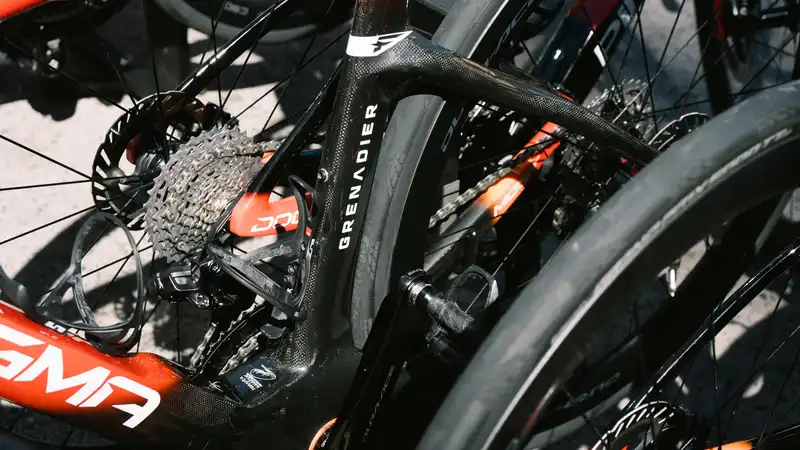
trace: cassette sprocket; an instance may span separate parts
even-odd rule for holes
[[[200,252],[210,229],[231,202],[254,176],[261,165],[262,155],[278,149],[279,141],[256,143],[237,128],[218,127],[204,132],[181,145],[163,168],[156,179],[145,207],[145,228],[152,238],[156,251],[170,263],[183,263],[189,261]]]

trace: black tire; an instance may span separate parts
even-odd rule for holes
[[[800,154],[796,150],[800,140],[800,83],[794,82],[761,94],[724,113],[671,148],[620,190],[562,247],[506,313],[453,388],[421,441],[420,449],[461,449],[506,448],[527,422],[529,428],[555,392],[577,366],[631,304],[633,294],[718,225],[753,206],[800,185]]]
[[[392,284],[402,272],[421,266],[420,251],[409,259],[395,251],[396,242],[419,242],[416,237],[406,240],[406,236],[400,239],[401,219],[420,211],[428,211],[428,217],[435,210],[418,205],[438,188],[441,171],[436,159],[440,153],[450,125],[461,113],[461,105],[446,103],[441,98],[429,96],[414,96],[399,102],[387,129],[375,170],[375,180],[366,214],[355,275],[350,313],[354,341],[358,348],[362,348],[377,310]],[[490,0],[461,0],[452,6],[433,38],[433,42],[475,60],[483,62],[497,46],[498,41],[512,19],[527,3],[523,0],[496,1]],[[408,208],[410,199],[414,199],[414,213]],[[424,181],[435,183],[425,185]]]

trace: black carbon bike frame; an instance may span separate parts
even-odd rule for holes
[[[334,416],[338,418],[326,448],[357,448],[369,443],[370,433],[388,389],[393,385],[411,352],[421,347],[431,323],[426,313],[411,305],[402,292],[395,292],[382,302],[363,350],[358,353],[347,330],[365,326],[359,323],[347,323],[341,312],[349,307],[352,277],[381,142],[396,101],[408,95],[431,94],[461,102],[481,100],[557,124],[610,147],[630,161],[647,164],[656,154],[649,146],[562,95],[542,79],[520,77],[487,68],[484,61],[475,62],[432,43],[419,32],[409,29],[407,0],[357,0],[347,56],[289,136],[248,187],[246,193],[272,191],[294,158],[330,117],[317,188],[318,202],[310,247],[306,249],[308,270],[300,302],[305,315],[285,339],[286,350],[281,361],[260,354],[217,380],[243,395],[235,401],[184,380],[169,395],[171,408],[161,407],[135,431],[104,420],[82,425],[103,431],[106,436],[148,440],[172,448],[204,448],[230,442],[230,436],[258,426],[265,439],[281,439],[290,427],[294,435],[305,436]],[[301,6],[303,1],[281,0],[272,10],[266,11],[176,89],[163,95],[162,108],[165,116],[180,109],[273,26]],[[553,69],[547,79],[562,82],[585,96],[600,74],[595,60],[593,77],[578,69],[565,74]],[[404,229],[416,235],[398,236],[398,242],[424,242],[428,217],[403,214]],[[266,386],[254,391],[243,387],[243,377],[265,367],[276,377]],[[518,10],[508,24],[532,13],[539,0],[517,0]],[[400,261],[398,274],[422,267],[423,251],[414,258]],[[193,415],[191,405],[201,405],[214,410],[214,420]],[[576,54],[575,64],[589,64],[588,51]],[[423,187],[412,186],[412,195],[427,195]],[[213,235],[224,225],[229,215],[223,215]],[[509,39],[512,25],[502,39]],[[350,384],[349,393],[342,387]]]
[[[382,302],[361,355],[355,351],[347,333],[338,332],[335,317],[348,306],[350,287],[378,152],[394,105],[402,97],[421,93],[462,100],[467,92],[475,96],[467,100],[480,100],[552,122],[610,147],[629,160],[645,164],[656,155],[652,148],[560,94],[543,79],[527,79],[493,70],[436,45],[416,31],[408,30],[407,0],[357,0],[347,57],[296,127],[250,185],[246,192],[270,192],[276,185],[282,171],[333,112],[320,168],[319,197],[313,239],[308,252],[310,265],[301,301],[307,315],[289,337],[292,358],[287,362],[256,358],[227,376],[232,381],[251,368],[268,363],[281,381],[258,393],[251,403],[260,404],[268,399],[282,398],[279,409],[313,405],[315,410],[303,409],[303,416],[289,421],[315,427],[332,417],[338,418],[325,448],[350,449],[369,446],[373,426],[388,392],[414,349],[418,349],[430,325],[429,317],[409,302],[406,294],[397,290]],[[290,1],[284,0],[265,21],[256,21],[209,65],[201,69],[177,90],[192,94],[192,85],[201,79],[203,86],[215,76],[214,64],[229,65],[272,20],[278,20]],[[706,317],[705,311],[686,305],[702,297],[711,308],[718,302],[706,299],[710,284],[690,281],[682,290],[678,300],[660,317],[668,324],[682,311],[696,311],[697,318]],[[756,208],[741,218],[731,236],[754,239],[763,228],[763,222],[775,208],[775,202]],[[417,234],[398,236],[398,242],[424,242],[428,217],[404,217],[411,224],[400,228]],[[738,276],[740,266],[753,255],[748,250],[744,255],[714,254],[702,267],[732,259],[727,271]],[[240,411],[237,416],[244,428],[264,420],[264,409],[254,407],[252,415]],[[422,251],[418,260],[401,261],[400,274],[423,266]],[[348,394],[341,402],[335,398],[344,380],[352,380]],[[519,16],[525,16],[539,1],[520,2]],[[655,365],[669,356],[667,347],[648,358]],[[640,352],[623,353],[620,359],[639,358]],[[338,412],[325,410],[324,405],[343,405]],[[654,346],[646,332],[641,345]],[[631,380],[636,375],[626,374],[618,379]],[[361,358],[353,377],[352,364]],[[658,322],[648,330],[663,329]],[[309,402],[309,398],[326,399],[322,402]],[[606,387],[621,387],[612,381]],[[671,348],[683,341],[676,338]]]
[[[332,400],[331,386],[353,374],[347,367],[356,357],[349,336],[335,333],[336,321],[332,320],[347,302],[374,171],[383,136],[394,104],[405,95],[432,94],[447,98],[464,99],[464,92],[475,93],[475,99],[545,119],[579,132],[596,142],[604,142],[631,161],[646,163],[656,154],[649,146],[565,97],[542,80],[520,78],[491,69],[431,43],[418,32],[407,29],[407,0],[359,0],[356,4],[348,54],[335,75],[285,141],[248,188],[248,192],[269,192],[276,186],[282,168],[288,164],[333,110],[317,188],[319,209],[309,252],[310,266],[302,297],[305,318],[289,336],[292,360],[283,365],[272,362],[274,372],[292,379],[291,386],[279,382],[257,395],[271,398],[286,387],[293,393],[286,398],[290,404],[309,394]],[[375,318],[349,393],[339,412],[310,412],[302,420],[318,424],[331,417],[338,417],[327,448],[357,448],[367,441],[387,389],[393,385],[411,350],[418,347],[430,323],[426,314],[412,306],[398,294],[385,300]],[[419,222],[408,229],[427,230],[427,217],[403,218]],[[531,0],[522,4],[518,15],[527,15],[538,2]],[[422,251],[418,260],[401,263],[409,270],[422,266]],[[399,236],[399,242],[421,242],[418,236]],[[239,55],[216,57],[223,65]],[[233,45],[247,46],[249,41],[241,36]],[[201,79],[209,76],[201,70],[194,76]],[[273,15],[288,2],[280,2]],[[241,375],[234,369],[230,379]],[[320,384],[323,379],[339,381]],[[256,358],[256,367],[263,362]]]
[[[490,61],[472,61],[432,43],[419,32],[408,28],[409,8],[406,0],[357,0],[347,56],[295,128],[247,188],[247,193],[272,191],[294,158],[330,119],[321,163],[312,238],[308,247],[301,303],[304,316],[284,340],[282,360],[261,353],[214,381],[237,393],[235,399],[191,381],[188,375],[164,362],[154,366],[176,383],[163,391],[163,403],[136,429],[123,427],[117,410],[68,412],[50,411],[121,442],[146,441],[169,448],[217,448],[231,444],[231,436],[251,430],[264,442],[282,442],[289,446],[306,444],[320,424],[337,417],[325,448],[354,449],[373,445],[373,428],[406,362],[423,346],[432,321],[425,312],[412,305],[406,292],[396,288],[381,304],[361,353],[356,350],[350,332],[366,325],[347,320],[353,272],[381,142],[396,102],[407,95],[432,94],[462,105],[482,101],[555,123],[613,149],[630,161],[647,164],[656,154],[652,148],[579,105],[604,69],[592,55],[596,42],[566,26],[560,36],[571,42],[552,41],[544,52],[541,78],[512,75],[486,67]],[[578,376],[570,390],[586,401],[549,412],[540,423],[542,429],[568,421],[639,376],[640,355],[646,355],[646,371],[654,372],[678,349],[733,285],[755,253],[754,245],[779,203],[777,198],[754,208],[732,222],[723,239],[737,244],[712,248],[666,307],[644,327],[639,340],[585,377]],[[178,87],[162,95],[164,115],[179,110],[277,23],[303,5],[303,0],[281,0],[273,9],[265,12]],[[428,216],[402,213],[404,235],[398,236],[398,243],[426,242]],[[512,27],[533,12],[539,0],[507,0],[519,10],[504,5],[509,25],[496,48],[512,35]],[[398,275],[423,267],[423,251],[404,253],[393,269]],[[548,67],[553,51],[565,53],[569,66]],[[412,185],[410,199],[430,195],[431,186]],[[245,386],[248,375],[267,382],[255,389]],[[575,99],[574,103],[548,83],[562,84]],[[34,325],[31,317],[15,313],[17,322]],[[223,215],[209,240],[224,226],[229,215]],[[671,331],[672,340],[659,340],[665,328]],[[463,124],[463,115],[450,125],[452,130]],[[112,356],[100,354],[107,363]]]

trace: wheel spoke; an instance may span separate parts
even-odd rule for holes
[[[54,159],[48,156],[2,134],[0,134],[0,139],[1,139],[24,150],[60,167],[65,169],[90,181],[95,181],[88,175]]]
[[[603,60],[602,65],[614,86],[617,91],[621,92],[621,86],[614,75],[608,64],[609,60],[608,56],[594,33],[594,30],[591,31],[590,39],[594,41],[595,49],[601,53],[597,56],[602,56]],[[585,1],[581,1],[580,3],[584,14],[588,22],[591,23],[592,18]]]
[[[50,187],[70,185],[94,182],[95,180],[90,179],[84,180],[75,180],[59,182],[45,183],[38,184],[7,187],[0,188],[0,192],[31,189]],[[138,181],[141,177],[137,175],[132,175],[130,176],[124,176],[104,178],[103,181]]]
[[[717,333],[714,326],[713,313],[707,321],[707,326],[710,338],[712,373],[711,373],[714,389],[714,402],[715,410],[719,411],[720,400],[719,399],[719,388],[718,365],[716,347],[716,337]],[[717,439],[717,443],[723,443],[722,436],[721,415],[717,413],[716,417]]]
[[[127,263],[133,256],[134,252],[133,251],[127,255],[122,262],[122,263],[114,275],[108,283],[107,282],[104,289],[102,292],[90,307],[92,309],[96,308],[97,306],[101,305],[101,301],[109,291],[111,286],[118,277]],[[136,248],[138,249],[140,244],[141,244],[147,235],[144,233],[136,243]]]
[[[743,90],[750,86],[757,78],[757,77],[763,73],[773,60],[774,61],[777,57],[777,56],[781,54],[780,52],[775,52],[769,59],[754,75],[750,77],[744,85],[741,90]],[[788,44],[794,40],[795,36],[791,35],[790,37],[783,41],[782,48],[785,48]]]
[[[123,194],[120,194],[91,206],[69,214],[27,231],[17,235],[13,236],[2,241],[0,241],[0,246],[50,226],[94,209],[100,205],[108,204],[113,201],[124,197],[128,197],[127,193]],[[139,190],[148,188],[153,185],[153,183],[149,183],[138,187],[131,192],[134,193]]]
[[[536,224],[543,213],[552,202],[560,189],[557,189],[556,193],[550,196],[543,206],[540,209],[534,218],[530,222],[526,228],[503,259],[495,270],[491,274],[493,278],[496,277],[499,272],[503,267],[510,257],[517,249],[522,241],[533,228],[534,224]],[[477,294],[464,311],[468,313],[470,309],[488,286],[484,286],[478,294]]]
[[[58,73],[58,74],[75,83],[82,88],[99,98],[121,110],[129,114],[129,109],[124,107],[117,102],[106,96],[84,83],[60,69],[51,67],[51,69]],[[44,65],[50,67],[47,62],[43,61],[21,47],[6,38],[5,41],[16,50]]]
[[[254,40],[247,52],[245,60],[239,69],[225,97],[225,99],[220,101],[220,115],[224,109],[224,108],[231,95],[242,75],[259,41],[260,40]],[[264,21],[261,25],[259,30],[259,34],[263,33],[265,27],[268,21]],[[270,9],[272,10],[280,3],[275,3]],[[220,77],[217,78],[219,84]]]
[[[774,417],[777,406],[782,397],[787,384],[793,373],[798,360],[800,357],[800,346],[798,346],[793,358],[789,369],[781,382],[781,386],[776,396],[776,398],[770,409],[766,422],[763,426],[754,449],[758,449],[765,442],[765,438],[769,425]]]
[[[791,53],[782,48],[776,47],[772,45],[762,41],[754,38],[750,41],[757,44],[758,44],[764,47],[772,50],[776,52],[780,53],[784,56],[787,56],[794,57],[794,54]]]
[[[763,352],[766,346],[767,340],[770,335],[769,331],[771,330],[781,303],[784,299],[791,277],[791,271],[785,284],[770,314],[764,322],[765,326],[759,343],[754,354],[747,372],[748,375],[744,378],[747,383],[756,375],[756,367],[759,357]],[[727,431],[729,430],[733,423],[737,409],[742,398],[741,396],[735,396],[736,400],[732,407],[731,417],[725,427],[723,435],[727,435]]]
[[[317,38],[318,33],[315,33],[311,38],[300,59],[300,64],[297,65],[286,81],[286,89],[283,89],[279,95],[277,100],[260,131],[263,133],[271,121],[275,113],[282,102],[285,95],[289,87],[302,66],[302,64]]]
[[[507,210],[505,213],[494,216],[495,218],[508,217],[520,213],[525,212],[530,208],[535,206],[538,200],[533,200],[525,203],[515,204],[515,208]],[[475,228],[477,232],[479,228],[474,225],[469,226],[453,230],[449,230],[445,233],[436,236],[439,241],[440,240],[469,230]],[[436,248],[427,250],[424,256],[429,256],[439,251],[461,242],[468,240],[471,237],[465,237]]]
[[[275,90],[288,81],[292,77],[289,75],[279,81],[246,107],[233,118],[237,119],[242,115]],[[299,70],[305,67],[313,61],[323,53],[349,34],[349,29],[348,29],[333,40],[312,56],[305,62],[301,63],[297,70]],[[308,107],[301,109],[302,113]]]
[[[85,22],[88,30],[91,30],[92,35],[97,39],[99,47],[103,50],[108,63],[113,70],[121,86],[133,104],[135,104],[140,98],[130,90],[118,65],[111,55],[111,50],[115,50],[116,55],[122,53],[112,45],[98,33],[95,27],[88,19],[88,11],[83,3],[78,3],[85,14],[84,16],[87,20]]]
[[[663,62],[666,56],[667,50],[676,30],[678,21],[685,5],[686,0],[682,0],[676,14],[676,18],[672,25],[665,44],[656,66],[656,72],[660,69]]]
[[[580,415],[584,421],[587,427],[588,427],[598,440],[598,442],[602,442],[604,449],[610,448],[609,443],[603,436],[603,435],[587,415],[585,411],[581,410]],[[561,386],[561,390],[567,397],[570,402],[575,402],[576,400],[574,396],[567,390],[565,386]]]
[[[653,81],[651,81],[648,59],[648,57],[641,20],[637,20],[637,24],[642,52],[643,61],[648,88],[647,89],[652,111],[656,110],[653,88]],[[655,131],[658,132],[658,128],[655,116],[653,116],[652,119],[654,123]],[[639,8],[639,17],[641,17],[643,7],[645,2],[642,2]],[[619,92],[622,97],[623,102],[624,100],[624,95],[622,91]]]
[[[81,274],[82,277],[85,278],[90,276],[103,270],[116,264],[121,262],[127,258],[131,257],[134,254],[131,252],[128,256],[124,256],[103,265],[90,271]],[[151,244],[138,250],[140,253],[148,250],[154,248],[153,244]],[[40,297],[48,294],[54,290],[50,289],[41,293],[37,293],[34,297]]]
[[[671,64],[702,30],[703,27],[707,26],[707,23],[700,26],[694,32],[684,43],[678,50],[675,55],[672,56],[668,62],[655,73],[651,81],[653,83],[662,75]],[[628,101],[623,109],[623,112],[620,113],[610,122],[615,123],[622,116],[624,111],[632,105],[644,92],[640,92]]]
[[[180,323],[181,319],[180,310],[180,302],[175,304],[176,312],[176,355],[177,363],[181,365],[181,351],[182,349],[180,341]]]

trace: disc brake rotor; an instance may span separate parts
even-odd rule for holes
[[[229,115],[212,103],[205,104],[180,92],[164,92],[143,98],[117,119],[98,148],[92,166],[92,196],[98,210],[116,215],[132,230],[140,230],[143,225],[143,210],[147,197],[147,191],[161,167],[181,145],[204,130],[212,129],[216,125],[224,123],[235,124]],[[133,173],[124,167],[134,164]]]

